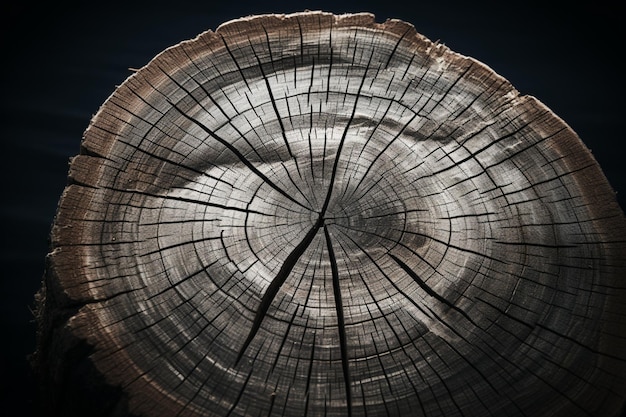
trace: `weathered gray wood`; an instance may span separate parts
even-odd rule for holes
[[[507,81],[482,64],[423,38],[410,24],[394,20],[379,24],[368,14],[338,16],[314,12],[282,16],[260,16],[233,21],[163,52],[119,87],[98,112],[86,132],[80,155],[74,157],[52,232],[52,250],[41,296],[38,367],[53,409],[60,414],[175,416],[398,416],[605,416],[617,413],[626,398],[626,221],[596,161],[573,131],[535,98],[519,94]]]

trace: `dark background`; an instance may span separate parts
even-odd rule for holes
[[[360,1],[309,2],[295,1],[254,2],[228,1],[191,2],[181,0],[166,2],[95,2],[85,6],[63,4],[41,5],[26,2],[0,6],[1,78],[0,110],[2,197],[0,209],[2,230],[0,293],[0,328],[3,334],[0,361],[2,415],[29,416],[45,415],[37,406],[33,380],[26,357],[35,349],[35,326],[31,309],[44,269],[44,259],[48,249],[48,235],[58,200],[66,181],[68,158],[78,153],[81,137],[91,117],[112,91],[132,73],[127,68],[140,68],[163,49],[234,18],[257,13],[300,11],[306,9],[331,11],[336,13],[370,11],[380,20],[397,18],[413,23],[418,31],[432,40],[438,40],[456,51],[482,61],[506,78],[522,93],[536,96],[572,127],[593,152],[617,194],[621,206],[625,207],[626,183],[624,163],[624,68],[622,64],[625,18],[624,7],[596,1],[559,8],[532,3],[482,2]],[[13,404],[19,410],[13,414],[6,404]]]

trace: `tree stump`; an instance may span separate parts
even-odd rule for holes
[[[626,396],[626,220],[601,169],[576,134],[537,99],[522,95],[485,65],[422,37],[411,24],[396,20],[377,23],[371,14],[306,13],[244,17],[166,50],[124,82],[102,106],[86,130],[79,155],[74,157],[53,227],[48,267],[39,299],[40,335],[35,360],[51,415],[124,416],[608,416],[618,414]]]

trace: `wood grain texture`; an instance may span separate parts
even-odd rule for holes
[[[485,65],[423,38],[409,23],[393,20],[378,24],[370,14],[343,15],[311,12],[243,18],[168,49],[124,82],[102,106],[86,130],[80,154],[71,161],[69,177],[53,227],[48,269],[41,293],[38,368],[55,412],[62,414],[178,416],[608,416],[618,413],[626,398],[626,221],[600,168],[575,132],[535,98],[522,95]],[[71,392],[82,392],[83,404]]]

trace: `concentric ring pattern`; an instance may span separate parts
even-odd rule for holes
[[[311,12],[284,16],[263,16],[236,20],[165,51],[121,85],[98,112],[85,134],[81,154],[74,159],[53,232],[52,268],[69,300],[82,308],[68,321],[69,330],[93,346],[92,361],[109,382],[128,392],[130,413],[152,416],[418,416],[588,416],[616,412],[625,397],[624,294],[626,225],[609,185],[588,150],[566,124],[534,98],[520,95],[508,82],[483,64],[427,40],[401,20],[376,23],[370,14],[337,16]]]

